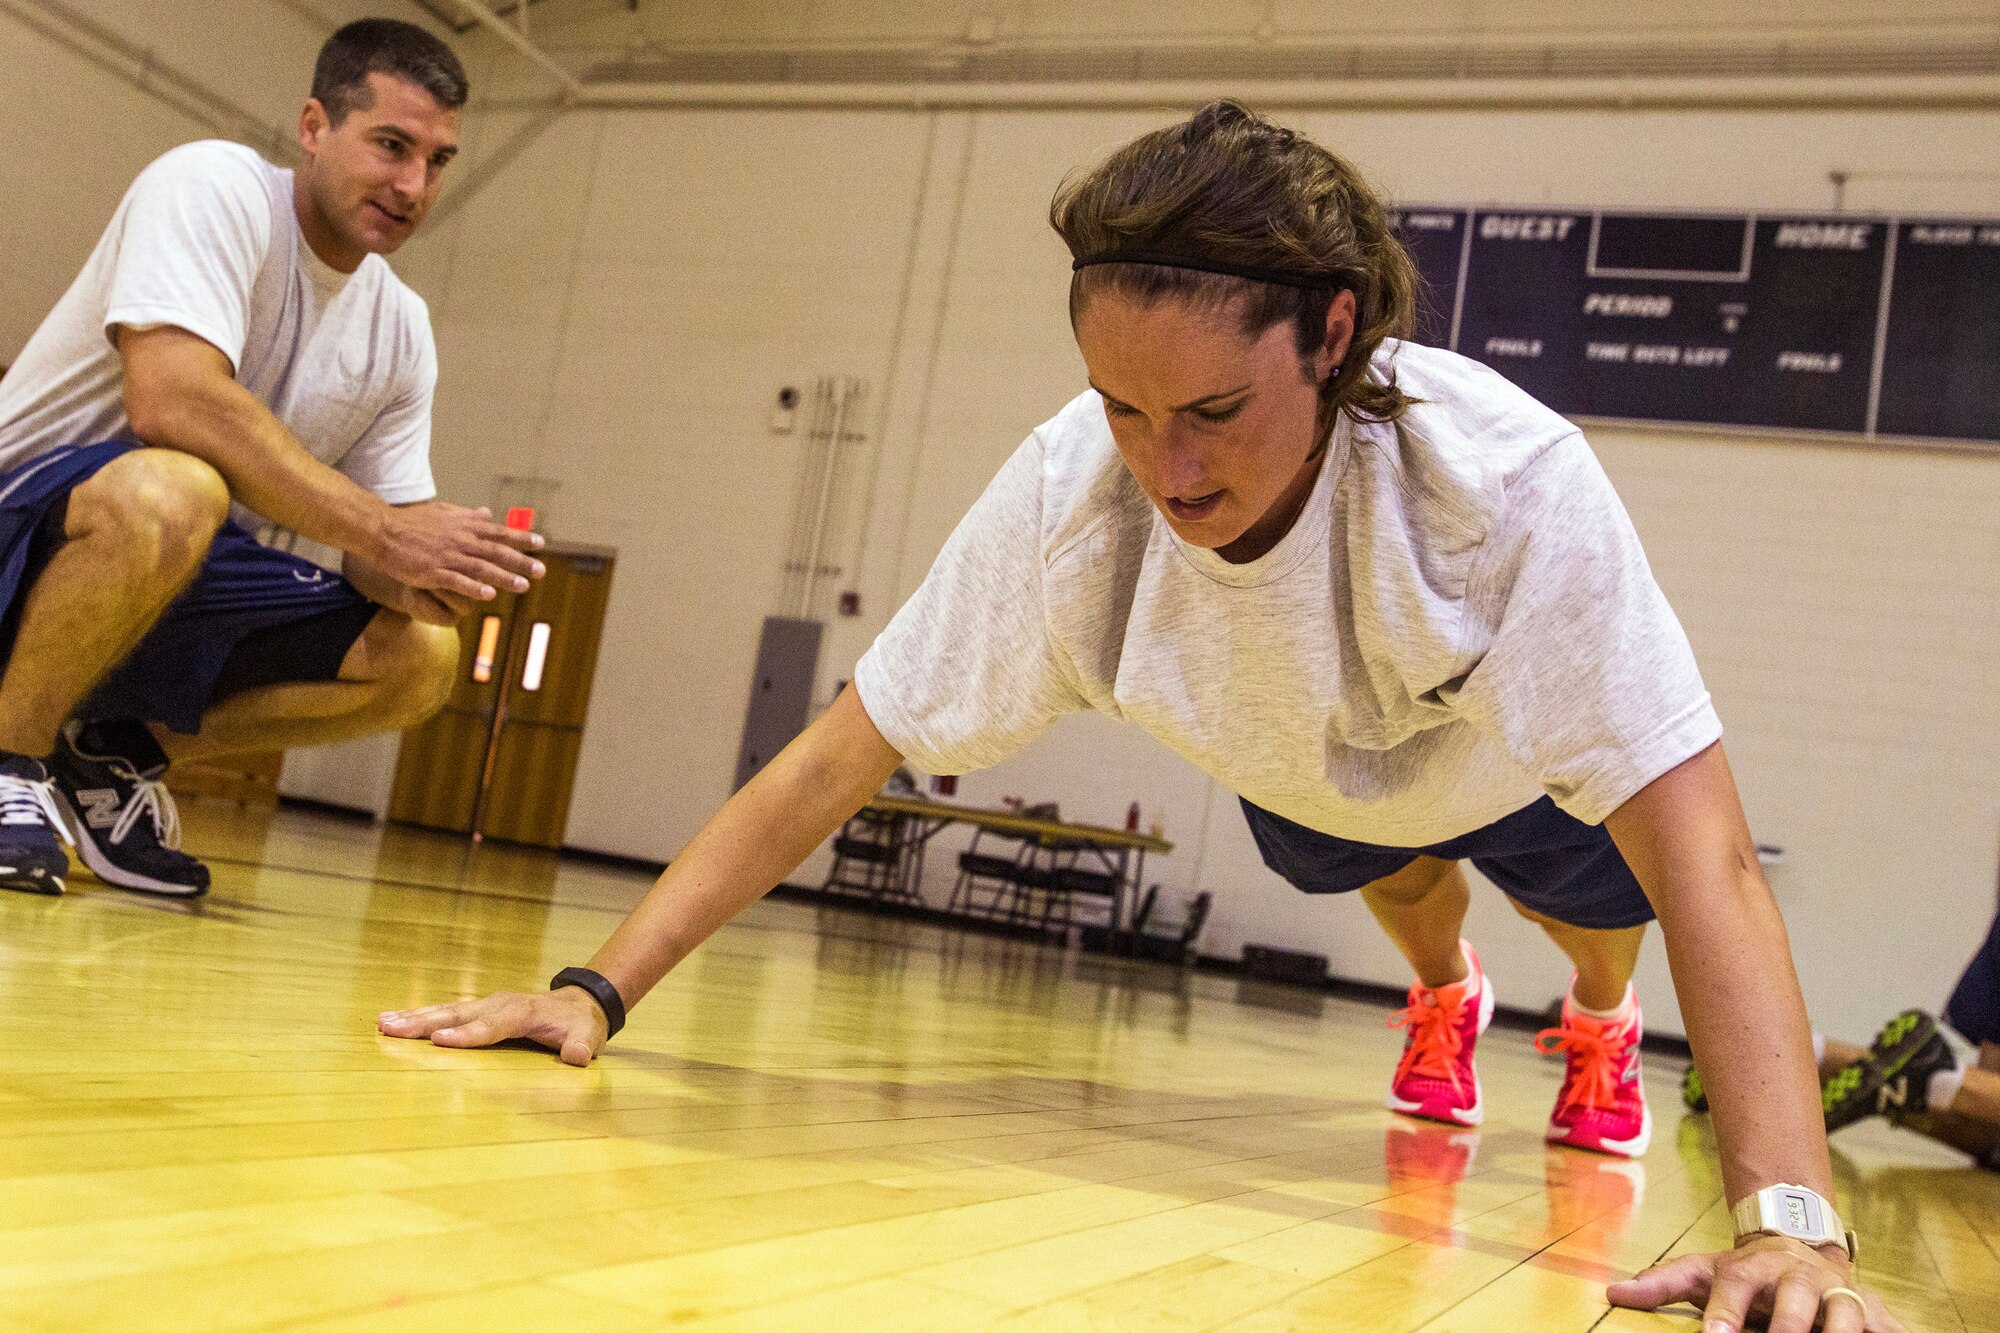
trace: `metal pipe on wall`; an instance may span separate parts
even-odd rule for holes
[[[823,566],[827,522],[841,450],[846,446],[849,418],[862,393],[862,382],[852,377],[843,377],[820,478],[819,491],[809,543],[804,590],[800,602],[799,614],[801,618],[810,618],[813,598],[817,590]]]
[[[889,410],[895,403],[905,339],[909,330],[911,309],[921,246],[925,237],[924,221],[929,200],[942,117],[934,113],[928,117],[923,151],[919,167],[897,294],[895,318],[888,337],[883,405],[877,421],[873,447],[869,450],[866,476],[861,486],[853,542],[844,564],[848,577],[858,581],[864,572],[875,502],[890,425]],[[849,584],[859,594],[859,583]]]
[[[793,613],[799,619],[810,619],[810,600],[819,553],[821,505],[835,466],[843,408],[842,382],[832,377],[824,377],[827,409],[817,438],[808,486],[801,498],[802,538],[798,596]]]
[[[798,617],[803,599],[803,585],[810,553],[808,547],[812,495],[816,493],[824,459],[823,439],[832,410],[833,380],[823,376],[814,382],[799,464],[797,498],[792,517],[784,569],[785,578],[779,603],[781,614]]]

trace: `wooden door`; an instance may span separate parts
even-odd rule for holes
[[[503,593],[459,623],[461,642],[456,685],[442,710],[425,723],[405,733],[387,815],[392,820],[463,833],[471,831],[496,710],[501,695],[519,594]]]
[[[611,583],[613,558],[609,551],[570,548],[546,557],[547,575],[524,596],[515,615],[503,716],[495,738],[490,779],[478,825],[483,836],[549,847],[562,844]]]
[[[561,845],[607,603],[615,552],[604,548],[552,543],[541,553],[548,573],[525,594],[506,594],[460,623],[461,655],[455,691],[439,714],[407,734],[399,761],[388,817],[403,822],[548,847]]]

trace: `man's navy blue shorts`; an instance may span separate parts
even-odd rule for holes
[[[2000,916],[1996,918],[1985,940],[1963,973],[1947,1005],[1945,1017],[1954,1028],[1971,1041],[2000,1043]]]
[[[1348,841],[1307,828],[1242,800],[1243,809],[1266,865],[1308,894],[1352,892],[1401,869],[1422,855],[1451,860],[1467,859],[1517,903],[1547,917],[1581,928],[1611,929],[1639,925],[1654,919],[1651,904],[1606,830],[1574,819],[1546,797],[1479,830],[1440,843],[1410,849]]]
[[[237,689],[288,681],[333,679],[341,659],[377,608],[345,579],[297,555],[263,546],[234,522],[224,522],[199,572],[123,662],[116,666],[79,711],[79,717],[153,720],[188,735],[198,731],[203,712]],[[68,495],[114,459],[141,446],[118,440],[80,447],[61,447],[0,475],[0,661],[11,655],[24,599],[61,543],[56,517],[66,511]],[[267,661],[254,649],[283,642],[291,661]],[[305,632],[277,639],[272,634],[295,626]]]

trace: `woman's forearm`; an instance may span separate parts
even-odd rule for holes
[[[902,759],[880,735],[850,685],[828,710],[722,807],[685,847],[644,898],[592,958],[589,966],[614,983],[628,1006],[635,1005],[670,970],[719,927],[777,884],[876,793]]]
[[[1770,892],[1753,866],[1739,885],[1705,885],[1688,895],[1704,905],[1683,904],[1671,914],[1662,913],[1662,926],[1688,1037],[1698,1059],[1711,1110],[1727,1199],[1731,1204],[1765,1186],[1781,1182],[1805,1186],[1832,1200],[1834,1191],[1807,1014],[1791,960],[1786,931]],[[1709,901],[1730,904],[1726,910],[1710,910]]]
[[[1718,744],[1655,780],[1606,820],[1607,827],[1650,899],[1659,918],[1690,1044],[1697,1056],[1713,1117],[1726,1191],[1730,1203],[1779,1181],[1812,1189],[1831,1200],[1833,1188],[1808,1021],[1781,914],[1763,877],[1732,776]]]

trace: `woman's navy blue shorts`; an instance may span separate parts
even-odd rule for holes
[[[1351,892],[1402,869],[1420,856],[1469,861],[1517,903],[1547,917],[1581,928],[1611,929],[1639,925],[1654,919],[1651,904],[1605,828],[1574,819],[1546,797],[1471,834],[1424,847],[1400,848],[1349,841],[1304,827],[1243,800],[1242,807],[1266,865],[1308,894]]]
[[[153,720],[188,735],[198,731],[203,713],[236,682],[246,686],[293,680],[328,680],[377,608],[344,578],[292,553],[265,547],[234,522],[223,524],[201,569],[123,662],[113,669],[78,713],[81,717]],[[62,447],[43,454],[0,477],[0,663],[11,655],[23,599],[61,543],[56,517],[66,510],[68,495],[114,459],[142,445],[116,440],[80,447]],[[282,663],[231,660],[241,646],[254,656],[257,645],[284,642],[296,660]],[[324,634],[269,636],[304,622],[325,628]]]

